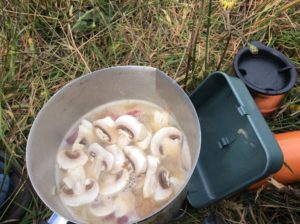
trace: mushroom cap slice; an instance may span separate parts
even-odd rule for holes
[[[122,150],[116,145],[111,145],[105,148],[113,155],[114,159],[113,171],[116,172],[120,171],[123,167],[126,160],[125,156]]]
[[[192,165],[191,166],[191,162],[192,164],[191,159],[190,151],[186,138],[184,138],[182,146],[181,155],[181,160],[183,168],[185,171],[189,171],[190,170]]]
[[[93,124],[95,128],[95,132],[100,141],[110,144],[116,143],[117,135],[115,127],[115,122],[110,116],[105,117],[105,118],[94,121]]]
[[[76,207],[82,205],[87,204],[95,200],[99,192],[99,186],[97,182],[95,180],[91,179],[86,179],[85,183],[85,187],[84,192],[83,192],[80,194],[75,194],[73,190],[74,189],[67,188],[66,186],[62,188],[62,190],[60,193],[60,197],[64,204],[71,207]]]
[[[170,183],[169,176],[169,172],[165,170],[162,170],[158,172],[156,186],[154,194],[154,200],[159,201],[165,200],[169,198],[173,192],[173,190]]]
[[[113,213],[115,210],[113,202],[111,199],[107,199],[107,198],[102,197],[98,199],[97,199],[90,204],[88,206],[89,212],[93,215],[97,217],[104,217],[109,215]]]
[[[103,161],[99,159],[93,159],[93,161],[89,161],[85,166],[86,173],[88,178],[89,178],[93,179],[98,180],[101,173],[104,169]]]
[[[113,168],[114,162],[114,158],[112,154],[112,153],[109,152],[100,145],[97,143],[93,143],[89,146],[88,151],[88,152],[92,160],[100,160],[102,165],[102,170],[109,171]]]
[[[146,174],[143,188],[143,192],[144,198],[148,198],[151,197],[154,192],[155,187],[156,183],[156,174],[155,176],[159,163],[160,165],[160,161],[159,158],[149,155],[151,156],[147,156],[147,160],[148,166]]]
[[[81,166],[76,168],[67,170],[67,176],[63,178],[63,181],[67,187],[73,189],[73,190],[75,194],[79,194],[83,192],[84,190],[86,176],[85,175],[85,171],[83,167]]]
[[[164,111],[160,111],[156,110],[155,112],[154,110],[153,117],[152,125],[153,129],[155,132],[164,127],[168,126],[169,122],[169,115],[168,113]]]
[[[122,170],[116,174],[114,174],[106,175],[102,180],[101,178],[100,187],[100,194],[106,196],[112,195],[124,189],[128,183],[129,181],[130,176],[128,170],[126,169],[124,169]]]
[[[88,160],[88,156],[81,150],[68,150],[62,149],[61,151],[60,149],[57,155],[57,162],[59,167],[66,170],[69,169],[73,169],[84,165]]]
[[[122,148],[130,144],[132,140],[129,135],[130,134],[128,134],[125,132],[121,130],[118,131],[119,135],[117,141],[117,145]]]
[[[154,200],[157,201],[162,201],[166,200],[171,196],[173,192],[172,188],[167,188],[165,189],[160,186],[162,185],[157,184],[157,186],[155,190],[154,196]]]
[[[178,128],[172,127],[164,127],[155,133],[151,141],[150,149],[152,154],[156,156],[164,157],[167,155],[174,157],[180,158],[180,154],[182,144],[183,136],[182,132],[177,129]]]
[[[77,137],[72,147],[72,150],[78,149],[80,150],[84,148],[87,144],[89,144],[94,141],[95,137],[92,123],[85,119],[84,118],[81,122],[81,123],[78,128],[78,132]]]
[[[168,178],[170,179],[170,184],[172,185],[175,192],[178,192],[184,183],[185,177],[172,177]]]
[[[146,150],[148,147],[151,141],[152,135],[151,131],[147,130],[147,133],[145,138],[141,141],[135,143],[135,145],[141,149]]]
[[[128,134],[129,138],[133,140],[134,141],[139,141],[143,140],[146,136],[147,132],[145,126],[137,120],[134,116],[128,115],[121,115],[116,121],[116,123],[117,129],[121,130],[127,134]]]
[[[126,155],[133,167],[134,171],[136,175],[139,175],[145,172],[146,172],[147,166],[147,159],[145,153],[137,147],[135,146],[127,146],[123,148]]]
[[[79,166],[81,167],[75,167],[77,168],[67,170],[67,176],[73,179],[84,179],[86,178],[85,174],[85,170],[84,170],[83,166]]]

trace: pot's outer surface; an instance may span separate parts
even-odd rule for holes
[[[199,156],[200,151],[201,137],[200,126],[196,112],[189,98],[177,84],[176,82],[159,70],[151,67],[135,66],[119,66],[96,71],[72,81],[55,94],[44,106],[33,123],[28,139],[26,150],[26,162],[29,176],[33,186],[38,195],[49,208],[72,222],[79,223],[70,213],[62,203],[58,195],[54,193],[55,185],[55,178],[56,156],[59,146],[64,136],[68,130],[78,119],[91,110],[98,106],[115,100],[130,99],[135,99],[146,100],[158,104],[175,116],[181,127],[186,135],[190,148],[192,161],[192,168],[182,189],[167,203],[159,210],[163,212],[156,211],[143,221],[146,223],[164,223],[168,221],[174,213],[178,211],[186,195],[186,186],[192,174]]]

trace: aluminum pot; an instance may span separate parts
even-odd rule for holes
[[[117,100],[126,99],[137,99],[146,100],[157,104],[171,112],[179,123],[185,134],[190,148],[192,163],[192,167],[182,188],[165,205],[142,220],[138,223],[167,223],[180,208],[186,196],[187,191],[186,187],[195,168],[200,153],[201,135],[199,120],[193,105],[188,97],[175,81],[156,68],[139,66],[120,66],[102,69],[76,79],[66,85],[52,97],[44,106],[38,114],[32,126],[28,139],[26,150],[26,161],[29,177],[36,192],[43,202],[53,211],[68,220],[75,223],[84,223],[73,216],[65,207],[57,194],[53,193],[56,181],[55,180],[56,155],[60,144],[64,136],[70,127],[82,116],[94,108],[102,104]]]

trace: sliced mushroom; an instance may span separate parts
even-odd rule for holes
[[[184,138],[182,146],[181,155],[182,156],[180,156],[183,168],[185,171],[189,171],[191,168],[191,158],[190,151],[186,138]]]
[[[91,179],[86,179],[85,184],[84,192],[83,192],[80,194],[75,194],[75,192],[71,189],[65,186],[66,187],[63,187],[61,192],[60,193],[60,197],[64,204],[71,207],[76,207],[82,205],[87,204],[95,200],[99,192],[99,187],[96,181]]]
[[[78,150],[82,149],[87,145],[94,141],[95,137],[92,123],[87,120],[83,119],[81,122],[81,123],[78,128],[78,132],[77,137],[72,147],[72,151],[73,150],[79,149]]]
[[[153,116],[153,120],[152,125],[153,129],[155,132],[164,127],[168,126],[169,122],[169,114],[167,112],[163,111],[159,111],[155,110]]]
[[[91,214],[97,217],[104,217],[109,215],[113,213],[115,210],[113,202],[110,198],[106,198],[102,197],[98,199],[97,199],[90,204],[89,204],[88,208]]]
[[[120,171],[123,167],[125,162],[126,161],[125,156],[121,149],[116,145],[111,145],[105,148],[113,155],[114,159],[113,171],[116,172]]]
[[[67,170],[67,176],[63,178],[63,181],[67,187],[73,189],[73,190],[75,194],[79,194],[83,192],[84,190],[86,176],[85,175],[85,171],[83,167],[81,166],[79,167]]]
[[[157,186],[155,190],[154,196],[154,200],[157,201],[163,201],[167,199],[171,196],[173,192],[172,188],[161,188],[163,187],[159,184],[157,184]]]
[[[146,172],[147,166],[147,161],[145,153],[137,147],[135,146],[126,146],[125,148],[124,146],[124,151],[132,166],[136,175],[139,175],[145,172]]]
[[[180,158],[180,154],[182,143],[183,135],[181,131],[174,127],[165,127],[156,132],[153,137],[151,141],[150,149],[152,154],[156,156],[164,157],[168,155],[176,158]]]
[[[97,120],[93,122],[95,129],[96,136],[98,137],[100,141],[110,144],[114,144],[116,141],[117,137],[117,133],[115,127],[115,121],[110,117],[108,116],[104,118]]]
[[[145,140],[140,141],[135,143],[135,145],[144,150],[146,150],[148,147],[151,141],[152,135],[151,131],[147,130],[147,134],[145,138],[143,139]]]
[[[152,196],[153,195],[156,183],[156,175],[155,175],[159,164],[160,162],[159,158],[158,158],[154,156],[147,156],[147,160],[148,166],[145,178],[145,180],[143,188],[143,192],[144,198],[148,198]]]
[[[94,159],[91,161],[87,162],[87,164],[85,166],[87,177],[93,179],[98,180],[102,171],[104,171],[104,167],[103,162],[101,159]]]
[[[158,172],[158,173],[155,191],[154,194],[154,200],[159,201],[165,200],[169,198],[173,192],[173,190],[170,183],[168,171],[164,170],[162,170]]]
[[[184,183],[185,178],[183,177],[170,177],[169,179],[170,183],[172,186],[174,190],[174,192],[178,192]]]
[[[130,115],[121,115],[116,121],[116,123],[117,129],[127,135],[131,140],[135,141],[139,141],[143,140],[146,136],[147,132],[145,126],[141,123],[134,117]]]
[[[119,135],[117,141],[117,145],[122,148],[130,144],[132,140],[128,134],[124,131],[122,130],[120,130],[118,131]]]
[[[127,169],[124,169],[122,170],[116,174],[114,174],[106,175],[102,180],[101,178],[100,189],[100,194],[106,196],[112,195],[124,189],[128,183],[129,179],[129,173]]]
[[[170,187],[169,172],[165,170],[161,170],[158,174],[158,177],[159,183],[161,186],[161,187],[165,189]]]
[[[113,168],[114,164],[114,156],[100,145],[98,143],[94,143],[90,145],[88,149],[88,152],[92,161],[96,160],[102,162],[100,162],[102,166],[100,169],[105,171],[109,171]]]
[[[86,154],[81,150],[69,150],[61,149],[63,150],[59,150],[57,157],[57,162],[59,167],[63,169],[73,169],[84,165],[88,160],[88,158]]]

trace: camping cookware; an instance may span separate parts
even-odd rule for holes
[[[176,82],[159,70],[151,67],[129,66],[121,66],[96,71],[72,81],[55,94],[44,106],[34,121],[29,135],[26,152],[26,162],[30,179],[35,190],[44,203],[53,211],[66,219],[76,223],[80,223],[64,206],[57,194],[53,194],[55,183],[55,164],[57,150],[66,132],[76,120],[86,113],[99,105],[116,100],[125,99],[140,99],[150,101],[158,104],[172,113],[176,118],[187,137],[192,159],[192,168],[182,189],[163,206],[139,223],[166,223],[177,213],[186,197],[192,206],[199,208],[206,206],[243,189],[277,171],[282,166],[282,154],[278,145],[243,82],[238,79],[219,72],[210,75],[195,91],[190,98],[183,91]]]
[[[187,137],[191,152],[192,162],[192,168],[182,189],[167,203],[159,210],[144,219],[143,222],[155,223],[156,220],[166,223],[180,208],[183,201],[186,197],[186,186],[191,176],[199,156],[201,139],[200,128],[197,115],[193,106],[189,98],[179,86],[170,78],[162,72],[154,68],[134,66],[126,66],[109,68],[97,71],[74,80],[65,86],[52,97],[41,110],[34,122],[29,135],[27,146],[26,159],[29,176],[33,186],[39,196],[49,208],[66,219],[76,223],[82,223],[75,219],[65,207],[57,194],[53,194],[53,189],[56,184],[55,177],[56,155],[60,144],[65,134],[72,125],[82,116],[94,108],[100,105],[117,100],[126,99],[138,99],[150,101],[159,105],[171,112],[176,118]]]

